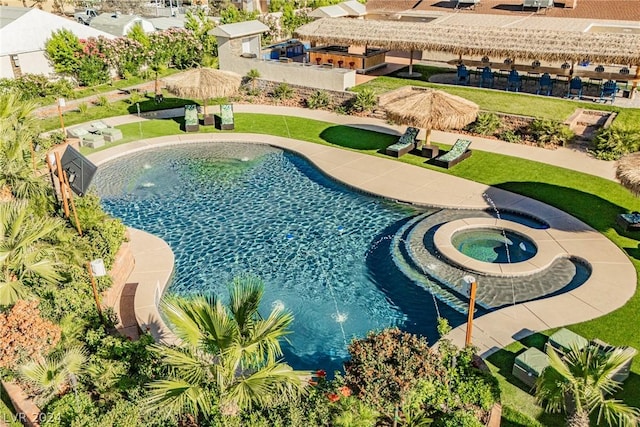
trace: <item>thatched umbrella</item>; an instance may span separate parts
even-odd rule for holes
[[[163,79],[168,91],[180,97],[202,99],[204,102],[204,114],[207,115],[207,99],[230,96],[236,93],[240,86],[242,77],[236,73],[209,68],[196,68],[188,71],[170,76]]]
[[[409,86],[405,86],[379,96],[379,103],[385,110],[389,119],[394,122],[420,128],[426,129],[425,143],[429,145],[431,129],[441,130],[456,129],[461,128],[474,121],[477,117],[479,107],[474,103],[463,98],[437,90]]]
[[[616,176],[620,181],[621,184],[637,196],[640,195],[640,152],[636,152],[622,157],[618,160],[616,171]]]

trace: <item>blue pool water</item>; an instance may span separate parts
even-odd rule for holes
[[[524,261],[530,259],[537,253],[537,249],[531,240],[519,234],[506,230],[488,229],[476,229],[461,231],[454,234],[452,238],[452,244],[462,253],[476,260],[492,263],[515,263]]]
[[[227,286],[233,277],[247,273],[259,276],[267,284],[261,312],[266,315],[274,305],[282,305],[294,313],[293,331],[285,348],[285,358],[296,369],[340,369],[347,356],[347,345],[353,337],[362,337],[370,330],[393,326],[424,335],[433,343],[437,338],[436,323],[438,311],[455,326],[465,321],[465,316],[436,301],[432,295],[406,278],[394,265],[390,252],[391,236],[418,212],[412,208],[356,192],[327,178],[299,156],[268,146],[252,144],[212,143],[176,146],[139,152],[100,167],[95,182],[106,210],[129,225],[157,235],[167,241],[176,255],[175,277],[167,292],[184,295],[201,292],[227,293]]]

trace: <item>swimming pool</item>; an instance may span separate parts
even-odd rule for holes
[[[227,293],[227,285],[235,275],[250,273],[262,278],[266,286],[262,312],[266,314],[273,305],[282,305],[294,313],[293,332],[284,348],[286,360],[297,369],[340,369],[347,356],[347,344],[354,337],[362,337],[370,330],[393,326],[424,335],[433,343],[437,338],[436,321],[439,312],[455,326],[464,322],[467,316],[452,309],[405,276],[396,266],[390,253],[391,237],[412,218],[424,212],[383,199],[359,193],[329,179],[301,157],[276,148],[258,144],[211,143],[176,146],[139,152],[100,167],[94,181],[106,210],[129,225],[157,235],[169,243],[176,256],[175,277],[167,292],[185,295],[198,292]]]

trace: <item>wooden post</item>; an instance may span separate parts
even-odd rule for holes
[[[65,102],[63,98],[59,98],[57,107],[60,121],[61,125],[61,129],[63,134],[63,142],[66,142],[66,134],[64,122],[62,112],[62,107],[65,106]]]
[[[471,345],[472,337],[473,321],[475,306],[475,301],[477,286],[477,282],[473,276],[465,276],[464,280],[470,288],[469,289],[469,305],[467,325],[466,329],[465,346],[466,347]]]
[[[63,171],[63,176],[65,181],[65,185],[66,187],[69,191],[69,198],[70,204],[72,209],[77,230],[80,236],[84,235],[83,234],[79,223],[79,220],[73,197],[73,193],[71,189],[66,171]]]
[[[431,128],[427,128],[425,131],[425,145],[429,146],[430,145],[431,132]]]
[[[99,301],[99,297],[95,280],[92,270],[91,265],[92,264],[88,261],[86,265],[88,273],[90,277],[93,293],[97,310],[101,321],[104,326],[104,322],[105,323],[101,306]]]
[[[630,98],[632,98],[636,90],[637,90],[638,82],[640,79],[640,64],[636,65],[636,70],[634,78],[630,92]]]
[[[66,217],[69,218],[69,208],[67,199],[66,194],[66,189],[65,180],[62,168],[60,155],[57,150],[55,153],[56,164],[58,175],[58,179],[60,190],[61,197],[62,199],[64,212]]]
[[[413,50],[410,50],[410,54],[409,71],[409,72],[410,77],[413,73]]]

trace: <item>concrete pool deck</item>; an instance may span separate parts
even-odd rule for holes
[[[558,296],[507,307],[475,319],[472,342],[479,348],[479,353],[485,357],[514,341],[535,332],[580,322],[604,315],[622,306],[635,292],[637,279],[635,269],[625,253],[604,236],[577,219],[557,209],[532,199],[485,185],[396,161],[333,147],[267,135],[229,133],[219,134],[184,134],[137,141],[107,149],[90,155],[90,159],[98,165],[121,156],[150,148],[190,143],[215,141],[263,143],[293,151],[305,157],[326,174],[352,187],[377,195],[413,204],[455,208],[484,209],[490,207],[482,195],[487,194],[499,209],[508,209],[533,215],[549,224],[548,234],[566,253],[584,260],[591,265],[592,275],[582,286]],[[137,282],[138,286],[134,301],[137,320],[142,330],[148,328],[156,338],[162,341],[171,341],[175,338],[161,321],[156,306],[173,270],[173,254],[165,241],[138,230],[131,230],[131,248],[136,259],[136,266],[128,282]],[[464,343],[466,323],[452,330],[450,337],[458,346]]]

